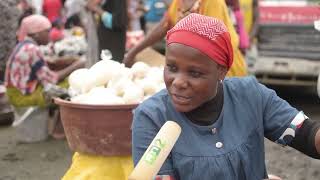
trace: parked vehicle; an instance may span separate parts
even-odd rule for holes
[[[258,45],[259,57],[252,68],[249,69],[262,83],[274,85],[312,86],[316,87],[320,70],[320,33],[314,27],[314,21],[320,19],[320,5],[313,0],[296,0],[292,1],[274,0],[260,0],[259,5],[260,17],[259,22],[260,24],[258,38]]]

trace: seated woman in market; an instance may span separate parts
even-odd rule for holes
[[[32,15],[23,19],[19,33],[19,35],[24,41],[19,42],[13,50],[7,62],[5,82],[7,87],[7,94],[12,105],[17,108],[34,106],[41,107],[46,107],[47,104],[43,95],[44,88],[48,88],[52,85],[60,83],[59,85],[66,87],[67,85],[66,81],[62,81],[73,71],[84,66],[84,61],[77,61],[64,69],[56,72],[50,70],[44,59],[38,45],[46,45],[49,40],[49,33],[51,26],[50,21],[45,17],[41,15]]]
[[[171,152],[160,170],[158,180],[162,177],[185,180],[194,179],[208,180],[217,179],[222,180],[227,179],[238,180],[248,179],[252,180],[268,178],[265,162],[264,137],[283,146],[290,146],[313,158],[320,159],[320,123],[309,119],[303,112],[296,109],[282,99],[272,90],[257,82],[254,77],[236,78],[224,78],[233,61],[233,55],[229,32],[223,22],[217,19],[197,14],[191,14],[179,22],[167,34],[167,41],[166,64],[164,72],[164,78],[166,85],[166,89],[161,91],[138,106],[134,113],[134,118],[132,127],[133,159],[136,165],[159,130],[166,121],[173,120],[181,126],[182,132]]]

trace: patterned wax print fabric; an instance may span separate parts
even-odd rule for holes
[[[233,51],[230,38],[230,35],[224,23],[220,20],[216,18],[206,16],[194,13],[191,14],[180,20],[172,29],[167,32],[167,46],[172,43],[176,43],[183,44],[190,47],[197,49],[206,55],[212,60],[228,69],[232,66],[233,60]]]
[[[19,89],[21,93],[25,95],[34,92],[36,88],[39,83],[45,87],[49,84],[56,84],[58,81],[58,76],[55,72],[51,71],[44,60],[41,52],[38,45],[30,38],[26,38],[26,40],[18,44],[13,51],[8,61],[6,69],[6,76],[5,82],[7,87],[15,88]]]
[[[292,107],[285,101],[278,97],[274,91],[257,82],[256,78],[250,77],[244,78],[231,78],[225,79],[223,83],[224,99],[223,109],[217,121],[211,125],[207,126],[200,126],[193,123],[182,113],[176,111],[168,94],[167,90],[163,90],[158,93],[141,104],[135,109],[132,127],[133,159],[135,166],[159,130],[166,121],[172,120],[178,123],[182,127],[182,132],[170,154],[161,168],[159,174],[162,175],[170,175],[177,180],[210,180],[214,179],[225,180],[255,180],[267,178],[264,149],[264,137],[276,142],[286,145],[290,143],[288,136],[294,136],[295,132],[301,125],[305,118],[299,111]]]

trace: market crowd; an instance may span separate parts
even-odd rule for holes
[[[30,121],[33,132],[38,131],[43,118],[49,118],[48,124],[42,123],[44,128],[48,127],[50,135],[57,139],[65,138],[57,107],[51,101],[52,97],[63,96],[68,92],[62,91],[68,86],[67,77],[78,68],[90,67],[99,61],[102,50],[109,50],[113,60],[123,63],[130,68],[135,62],[136,56],[146,48],[151,47],[166,55],[163,77],[166,88],[141,103],[134,111],[132,127],[132,156],[113,157],[89,156],[75,153],[73,164],[64,179],[73,179],[91,167],[95,170],[87,175],[93,179],[126,179],[128,173],[138,162],[154,137],[164,123],[169,119],[173,119],[182,127],[183,132],[174,149],[161,168],[157,179],[211,179],[269,179],[264,162],[264,137],[285,146],[290,146],[311,157],[319,158],[320,144],[319,123],[310,119],[278,96],[275,92],[261,84],[254,77],[248,77],[247,66],[252,61],[258,29],[258,0],[41,0],[8,0],[0,2],[1,19],[0,32],[0,63],[1,81],[6,87],[6,94],[17,112],[27,113],[35,121]],[[38,133],[35,137],[25,136],[23,140],[29,142],[42,140]],[[210,171],[202,171],[208,167],[213,167]],[[108,175],[110,168],[117,169]],[[76,164],[88,164],[85,167]]]

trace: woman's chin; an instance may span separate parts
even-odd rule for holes
[[[189,105],[185,105],[177,104],[173,103],[173,105],[176,110],[176,111],[184,113],[191,111],[193,108]]]

